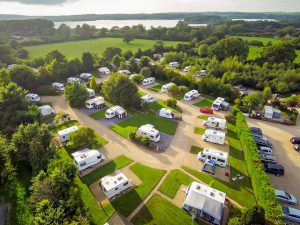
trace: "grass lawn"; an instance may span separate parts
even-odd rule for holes
[[[122,155],[111,161],[109,162],[103,166],[95,170],[82,178],[82,182],[89,186],[90,185],[95,182],[99,180],[103,177],[110,174],[114,173],[116,169],[120,169],[128,165],[133,162],[131,159],[123,155]]]
[[[204,134],[206,129],[204,128],[195,127],[194,129],[194,133],[201,135],[203,135]]]
[[[160,99],[160,100],[155,101],[157,102],[151,103],[149,105],[150,109],[150,113],[154,115],[155,115],[156,112],[162,108],[166,108],[170,109],[174,112],[176,113],[180,113],[180,109],[176,108],[177,109],[167,106],[167,105],[165,101]]]
[[[181,185],[189,186],[193,181],[193,179],[189,176],[187,175],[183,172],[179,170],[174,170],[170,172],[167,177],[162,184],[159,189],[160,192],[164,194],[173,199],[178,191]]]
[[[205,115],[201,115],[196,118],[198,118],[203,120],[207,120],[209,116]]]
[[[140,185],[133,190],[124,195],[112,202],[112,204],[116,210],[120,212],[126,217],[128,217],[141,202],[146,198],[161,179],[165,173],[165,171],[163,170],[155,169],[144,165],[139,163],[136,163],[129,167],[139,178],[142,182]]]
[[[212,97],[206,96],[205,95],[205,99],[201,101],[194,103],[193,105],[200,107],[209,107],[209,109],[212,105],[214,100]]]
[[[147,88],[150,90],[156,92],[160,92],[163,85],[164,84],[159,84],[150,88]]]
[[[124,51],[130,50],[134,52],[140,48],[143,50],[151,48],[155,44],[156,40],[150,40],[136,39],[129,43],[131,44],[125,44],[122,38],[97,38],[99,39],[94,39],[78,41],[72,41],[57,43],[40,45],[24,47],[29,53],[29,58],[40,57],[44,57],[50,50],[57,49],[69,59],[72,58],[77,58],[75,57],[81,58],[83,52],[88,52],[98,54],[102,53],[107,47],[113,47],[120,48]],[[176,46],[179,42],[168,41],[164,41],[165,46]]]
[[[199,152],[203,151],[203,148],[201,147],[195,146],[191,146],[190,153],[194,154],[198,154]]]
[[[246,164],[244,160],[244,155],[241,150],[241,146],[236,134],[235,127],[233,124],[227,123],[227,139],[230,145],[229,154],[229,162],[231,166],[230,170],[231,178],[236,176],[238,174],[245,176],[242,180],[230,181],[230,183],[220,180],[204,173],[200,172],[187,167],[181,167],[186,171],[208,184],[212,187],[217,189],[226,193],[228,197],[234,200],[243,206],[248,207],[256,204],[256,199],[255,199],[251,184],[251,181],[248,175]]]
[[[103,109],[90,115],[89,116],[94,119],[97,120],[98,120],[105,117],[106,109]]]
[[[51,130],[53,132],[51,133],[56,133],[61,130],[63,130],[70,127],[75,126],[81,125],[80,124],[77,120],[71,120],[60,124]]]
[[[267,42],[272,42],[272,44],[276,44],[282,42],[282,40],[278,38],[273,38],[263,37],[259,37],[243,36],[234,36],[240,38],[241,38],[246,41],[260,41],[264,44],[262,45],[266,45],[269,43]]]
[[[134,225],[191,225],[202,224],[191,220],[191,216],[186,212],[182,209],[174,205],[167,200],[157,194],[155,194],[138,213],[131,221]]]
[[[146,124],[150,124],[154,125],[156,129],[157,129],[161,132],[173,135],[175,134],[178,125],[178,121],[170,120],[153,116],[154,115],[142,115],[137,113],[133,113],[133,117],[129,119],[122,121],[122,122],[111,127],[112,130],[120,135],[126,139],[131,131],[135,131],[137,129],[142,125]]]

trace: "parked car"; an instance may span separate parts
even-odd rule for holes
[[[282,190],[279,190],[275,189],[275,194],[277,198],[280,202],[289,204],[294,205],[298,204],[297,203],[297,201],[296,197],[291,194],[288,193]]]
[[[258,138],[262,139],[263,140],[268,141],[268,139],[264,136],[260,134],[256,133],[252,133],[252,136]]]
[[[300,144],[296,144],[295,143],[294,148],[296,151],[300,151]]]
[[[205,107],[202,107],[198,110],[202,113],[209,114],[213,114],[213,109]]]
[[[273,175],[279,176],[284,175],[284,168],[283,166],[279,164],[265,163],[264,162],[263,167],[264,171],[268,173],[275,174]]]
[[[282,211],[284,216],[282,217],[285,219],[293,222],[300,223],[300,210],[298,209],[293,208],[284,206],[282,206]]]
[[[268,142],[264,140],[260,139],[255,139],[254,137],[254,140],[258,148],[260,146],[272,148],[272,144],[271,144]]]
[[[262,135],[262,130],[260,128],[256,127],[251,127],[250,129],[252,133],[257,133],[261,135]]]
[[[290,140],[292,144],[300,144],[300,137],[292,137]]]
[[[277,162],[277,160],[275,156],[274,155],[264,154],[260,154],[260,158],[262,163],[271,163],[276,164]]]
[[[272,143],[267,140],[265,140],[259,137],[255,136],[253,136],[254,141],[257,143],[261,142],[265,142],[265,145],[268,147],[272,148],[273,147]]]
[[[259,146],[257,149],[260,155],[261,154],[265,154],[272,155],[272,149],[268,147]]]

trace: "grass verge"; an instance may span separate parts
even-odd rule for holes
[[[199,152],[203,151],[203,148],[201,147],[195,146],[191,146],[190,153],[194,154],[198,154]]]
[[[203,135],[204,134],[206,129],[204,128],[195,127],[194,129],[194,133],[201,135]]]
[[[164,84],[159,84],[155,86],[154,86],[148,89],[155,92],[160,92],[163,85]]]

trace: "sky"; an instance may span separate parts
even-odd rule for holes
[[[49,0],[0,0],[0,14],[11,14],[34,15],[63,15],[86,14],[100,14],[123,13],[146,13],[169,12],[195,12],[218,11],[230,11],[253,12],[300,12],[300,0]]]

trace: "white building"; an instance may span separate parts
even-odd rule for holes
[[[51,106],[47,105],[44,105],[39,107],[40,111],[42,117],[45,117],[55,114],[55,112]]]
[[[163,93],[167,92],[169,87],[176,84],[172,83],[168,83],[164,85],[163,85],[161,89],[161,92],[165,92]]]
[[[137,134],[142,136],[147,137],[152,141],[155,142],[159,142],[160,140],[160,133],[157,129],[156,130],[154,126],[150,124],[145,124],[147,125],[142,125],[139,129],[138,127]]]
[[[57,90],[60,91],[64,91],[65,89],[64,85],[62,83],[54,82],[53,84],[52,82],[52,87]]]
[[[81,83],[81,80],[79,78],[73,77],[69,77],[71,78],[67,78],[67,83]]]
[[[189,101],[194,99],[200,96],[199,92],[196,90],[192,90],[188,92],[184,95],[184,100]]]
[[[226,129],[226,125],[227,121],[224,119],[222,119],[214,117],[208,117],[208,119],[203,121],[204,126],[206,127],[220,129]]]
[[[153,77],[148,77],[150,78],[146,78],[142,81],[142,85],[146,86],[149,85],[156,83],[155,82],[155,78]]]
[[[169,65],[169,67],[174,68],[178,68],[180,64],[177,62],[170,62]]]
[[[203,184],[197,182],[193,182],[189,187],[187,191],[186,198],[183,205],[183,209],[190,213],[194,218],[199,218],[209,222],[213,224],[220,225],[222,222],[223,212],[226,198],[226,194]]]
[[[108,120],[109,119],[113,118],[117,116],[120,120],[121,119],[127,116],[127,111],[123,108],[120,106],[116,106],[112,107],[106,110],[105,116]]]
[[[102,162],[105,160],[105,156],[98,151],[99,150],[89,149],[88,148],[72,153],[71,155],[73,156],[75,165],[76,165],[79,172],[83,170],[93,166],[97,164],[98,163]]]
[[[101,75],[110,75],[110,70],[106,67],[102,67],[98,69],[98,71],[100,74]]]
[[[117,175],[113,176],[109,175],[102,178],[99,182],[100,187],[108,198],[111,199],[113,199],[118,196],[125,192],[128,189],[133,186],[130,180],[122,173],[118,173]]]
[[[198,159],[204,162],[205,161],[208,159],[208,160],[212,160],[216,163],[215,164],[221,167],[226,167],[228,159],[228,153],[226,152],[221,151],[213,149],[208,148],[204,148],[203,151],[199,152],[197,156]]]
[[[70,140],[70,135],[74,132],[78,130],[78,126],[74,126],[67,128],[63,130],[58,131],[58,135],[61,142],[65,142]]]
[[[222,145],[225,144],[225,133],[213,130],[210,130],[208,128],[202,136],[202,140],[205,141],[207,141],[213,143]]]
[[[105,102],[103,97],[99,96],[100,97],[93,98],[86,101],[86,108],[89,109],[100,109],[104,107],[105,106]]]
[[[159,111],[159,116],[164,118],[173,119],[175,118],[175,116],[171,109],[163,108]]]
[[[95,91],[92,89],[88,88],[86,89],[88,93],[88,97],[91,98],[95,97]]]
[[[91,78],[92,76],[92,74],[90,73],[81,73],[80,76],[81,79],[87,79],[87,80]]]
[[[213,103],[212,106],[213,109],[217,111],[220,110],[222,110],[227,111],[229,107],[229,102],[228,104],[225,100],[225,98],[218,97]]]
[[[151,95],[144,95],[146,96],[142,96],[141,99],[142,102],[153,103],[155,100],[153,96]]]
[[[39,100],[41,100],[39,95],[35,94],[27,94],[25,97],[25,98],[27,101],[37,103],[41,101]]]

